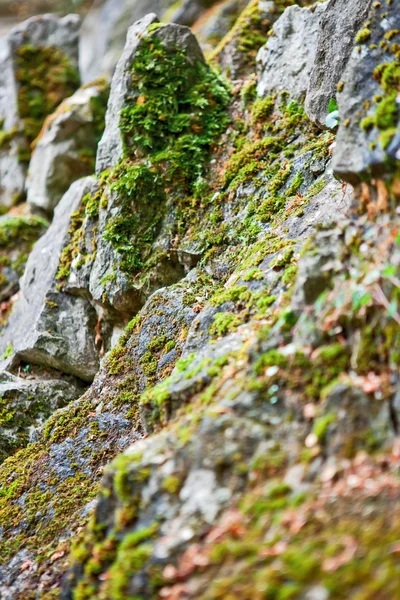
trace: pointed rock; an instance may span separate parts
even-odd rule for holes
[[[262,97],[278,92],[287,92],[291,98],[298,99],[305,95],[308,87],[316,53],[318,36],[321,18],[327,6],[326,2],[310,8],[302,8],[296,5],[288,7],[273,27],[273,34],[265,45],[260,50],[257,57],[259,80],[257,91],[258,96]]]
[[[365,19],[366,21],[371,0],[331,0],[321,18],[317,50],[308,88],[305,106],[306,112],[312,121],[323,127],[328,113],[328,105],[330,100],[336,97],[337,87],[355,44],[355,37]]]

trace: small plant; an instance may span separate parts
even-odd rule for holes
[[[330,129],[334,129],[338,127],[340,120],[338,106],[336,101],[333,97],[329,102],[328,107],[328,114],[325,121],[325,125]]]

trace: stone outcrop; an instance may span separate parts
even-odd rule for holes
[[[26,184],[27,190],[27,202],[35,209],[41,210],[50,215],[64,194],[75,180],[90,175],[94,172],[94,168],[97,145],[104,129],[104,121],[108,96],[108,85],[103,79],[81,88],[71,97],[63,101],[54,113],[46,119],[39,137],[35,143],[35,148],[30,162],[28,176]]]
[[[93,5],[83,24],[81,47],[82,54],[81,67],[84,81],[89,81],[100,76],[111,78],[123,51],[129,27],[135,22],[150,13],[155,13],[164,22],[171,22],[187,26],[193,26],[200,43],[203,47],[208,49],[218,43],[229,30],[242,10],[247,4],[246,0],[225,1],[223,6],[213,0],[209,1],[190,0],[174,2],[170,0],[153,0],[149,3],[142,0],[106,0]],[[205,10],[211,10],[206,21],[203,17]]]
[[[301,98],[306,92],[308,87],[316,53],[321,20],[327,6],[326,2],[311,8],[302,8],[298,6],[289,7],[273,27],[273,34],[259,52],[257,58],[258,69],[260,74],[257,89],[258,95],[263,97],[273,93],[285,91],[293,98]]]
[[[394,161],[398,160],[400,155],[399,118],[400,112],[398,100],[399,83],[398,70],[398,33],[400,21],[397,7],[392,2],[388,5],[373,3],[368,14],[368,20],[356,35],[356,43],[342,77],[338,99],[340,122],[334,159],[334,170],[339,177],[354,184],[362,180],[366,174],[381,176],[387,171],[389,161],[393,170]]]
[[[226,74],[212,71],[191,31],[182,25],[162,25],[152,13],[133,25],[112,83],[105,132],[97,156],[97,175],[74,182],[55,209],[52,225],[31,250],[19,295],[0,341],[4,383],[19,389],[15,405],[32,408],[18,418],[11,395],[0,407],[0,421],[11,424],[0,449],[5,460],[0,467],[0,596],[6,600],[165,598],[170,600],[294,598],[326,600],[352,597],[398,599],[399,480],[400,364],[399,280],[400,270],[398,160],[392,150],[397,137],[398,31],[394,24],[394,4],[375,3],[349,53],[350,33],[343,36],[339,57],[345,69],[339,95],[340,128],[329,130],[309,120],[303,103],[321,64],[324,29],[342,3],[288,2],[251,3],[211,60]],[[72,393],[59,400],[66,403],[82,385],[83,394],[57,410],[44,422],[24,390],[27,385],[39,396],[46,379],[46,394],[61,384]],[[387,155],[379,168],[360,168],[356,141],[378,135],[370,154],[380,149]],[[362,128],[343,119],[354,80],[365,114]],[[318,86],[328,90],[340,67]],[[380,46],[373,36],[385,30]],[[46,395],[45,407],[56,409]],[[265,61],[255,65],[258,51]]]
[[[172,51],[177,48],[188,54],[190,60],[204,62],[204,57],[196,39],[187,28],[172,24],[166,27],[155,28],[152,32],[151,26],[159,22],[156,14],[150,14],[136,22],[128,32],[127,41],[123,54],[117,65],[111,88],[109,104],[106,115],[106,129],[99,145],[96,168],[98,174],[107,169],[115,167],[124,155],[123,142],[123,134],[120,129],[121,117],[121,112],[127,105],[127,95],[130,100],[139,98],[140,92],[132,86],[132,74],[130,69],[141,46],[142,39],[147,33],[149,37],[159,41],[164,46]]]
[[[179,280],[185,275],[185,260],[173,248],[174,224],[174,201],[181,185],[182,176],[177,175],[177,181],[168,181],[163,169],[173,170],[173,165],[167,165],[168,153],[162,154],[163,150],[170,150],[173,158],[174,144],[185,143],[188,127],[178,125],[178,121],[187,109],[186,96],[189,90],[185,79],[206,87],[198,91],[204,95],[205,88],[216,95],[217,101],[209,110],[219,112],[227,94],[224,88],[215,78],[216,92],[211,87],[214,76],[209,67],[204,64],[204,58],[196,39],[187,27],[172,24],[161,26],[154,15],[149,15],[132,26],[128,34],[127,43],[114,75],[106,117],[106,128],[98,149],[97,168],[100,184],[89,202],[82,209],[81,227],[72,233],[69,244],[73,251],[65,254],[62,282],[64,291],[89,295],[95,303],[105,309],[110,319],[120,324],[126,322],[134,311],[139,309],[154,290]],[[166,76],[172,79],[180,68],[177,81],[171,84],[180,88],[181,106],[169,107],[170,98],[159,90],[150,66],[147,80],[143,86],[133,84],[134,66],[143,67],[140,62],[149,52],[148,47],[154,43],[159,47],[160,54],[170,55],[171,65],[166,57],[159,60],[164,69],[172,69]],[[143,117],[138,113],[132,120],[146,119],[146,111],[149,110],[150,128],[146,123],[141,131],[142,147],[135,158],[135,139],[130,140],[131,113],[143,100]],[[179,130],[170,134],[161,110],[172,110]],[[152,135],[161,152],[153,166],[146,157],[153,145]],[[195,106],[191,117],[193,121],[204,118],[203,108]],[[200,168],[203,140],[199,131],[198,166],[193,165],[193,169]],[[151,105],[155,94],[160,98],[160,107]],[[157,260],[146,262],[152,253],[157,254]],[[189,172],[183,176],[187,179],[195,174]],[[172,66],[174,61],[179,61],[179,67]],[[149,94],[149,108],[145,105]]]
[[[63,99],[71,95],[79,85],[78,56],[79,17],[74,15],[60,19],[52,15],[32,18],[14,28],[2,43],[0,52],[1,68],[0,91],[0,120],[1,124],[0,147],[0,206],[3,210],[9,208],[19,201],[23,193],[27,165],[31,152],[30,146],[39,133],[46,116],[53,112]]]
[[[369,8],[371,4],[371,0],[330,0],[329,4],[321,17],[316,55],[309,83],[305,107],[307,114],[312,121],[324,127],[328,111],[328,107],[330,100],[336,97],[337,88],[354,46],[356,35],[367,20]]]

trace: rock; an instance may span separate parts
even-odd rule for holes
[[[22,361],[57,369],[64,373],[71,374],[86,381],[92,380],[98,368],[98,352],[95,342],[96,313],[86,298],[66,294],[58,291],[56,277],[59,266],[60,256],[70,224],[71,217],[78,207],[83,196],[92,189],[93,180],[89,178],[74,183],[56,209],[52,225],[36,245],[29,258],[21,284],[21,296],[15,306],[0,342],[0,352],[6,352],[5,361],[15,365]]]
[[[325,128],[325,121],[328,114],[328,105],[330,100],[336,97],[337,88],[354,46],[356,34],[367,19],[370,4],[371,0],[331,0],[328,4],[326,9],[321,17],[317,48],[313,67],[308,87],[305,105],[305,110],[311,121]]]
[[[18,377],[4,371],[0,376],[0,459],[0,463],[8,456],[24,446],[35,438],[35,432],[55,410],[64,406],[81,395],[84,391],[84,387],[72,378],[68,379],[52,378],[48,376],[38,379]]]
[[[338,257],[338,248],[341,244],[342,236],[342,230],[333,226],[313,237],[313,243],[317,244],[318,252],[308,253],[301,262],[294,290],[292,304],[296,310],[304,310],[306,306],[314,304],[318,298],[327,288],[328,290],[334,276],[335,271],[339,271],[342,265]]]
[[[6,216],[0,217],[0,302],[3,302],[11,298],[19,289],[19,279],[23,274],[24,268],[30,252],[35,242],[45,231],[48,225],[46,221],[40,217],[28,215],[12,216]]]
[[[273,28],[273,34],[265,45],[260,50],[257,56],[258,74],[259,72],[257,91],[258,96],[263,97],[274,93],[287,92],[291,98],[298,99],[304,96],[308,88],[316,52],[321,18],[327,6],[326,2],[310,8],[301,8],[297,6],[292,6],[286,9]]]
[[[108,96],[108,87],[105,80],[100,80],[81,88],[71,97],[63,101],[54,114],[46,119],[40,135],[36,143],[30,164],[26,185],[27,189],[27,201],[35,209],[40,209],[47,213],[51,214],[64,194],[75,180],[93,174],[97,146],[104,129],[104,120]]]
[[[356,38],[357,44],[354,48],[341,79],[343,84],[338,97],[340,123],[333,160],[333,167],[337,176],[353,184],[363,181],[365,177],[379,177],[391,170],[394,162],[399,159],[400,140],[399,127],[398,80],[396,75],[397,63],[396,49],[399,37],[399,16],[395,4],[379,3],[373,2],[368,15],[368,25],[359,31]]]
[[[101,75],[111,78],[125,46],[126,38],[129,27],[135,22],[150,13],[155,13],[164,22],[170,22],[187,26],[197,25],[195,21],[199,20],[199,29],[195,30],[200,42],[205,43],[207,47],[216,43],[230,28],[234,21],[247,2],[242,0],[227,0],[223,7],[214,8],[215,0],[207,1],[190,0],[174,2],[170,0],[153,0],[149,3],[142,0],[105,0],[91,9],[83,24],[83,33],[81,43],[81,68],[84,82],[88,82]],[[205,23],[202,17],[204,11],[212,7],[213,8]]]
[[[203,54],[195,38],[188,28],[172,24],[151,30],[150,26],[159,22],[154,12],[138,21],[129,29],[125,49],[118,63],[112,82],[109,102],[106,115],[106,128],[98,149],[96,169],[98,174],[105,170],[114,167],[123,156],[123,141],[120,127],[121,111],[126,105],[126,98],[129,94],[131,100],[139,95],[138,91],[132,88],[132,78],[130,70],[137,52],[140,48],[142,39],[146,33],[149,37],[160,41],[164,47],[173,49],[178,47],[189,55],[191,60],[204,62]]]
[[[0,89],[0,120],[1,124],[0,147],[0,175],[1,179],[0,198],[0,207],[8,208],[17,202],[23,193],[26,168],[31,153],[30,146],[39,133],[46,116],[53,112],[63,99],[71,95],[79,85],[78,54],[79,16],[73,15],[60,19],[52,15],[31,18],[14,28],[3,43],[0,53],[1,68]]]
[[[94,382],[84,395],[64,408],[55,412],[39,434],[35,435],[35,443],[21,451],[31,468],[22,468],[11,464],[13,457],[2,466],[11,469],[8,479],[17,482],[16,487],[23,484],[27,491],[24,501],[32,507],[34,514],[25,510],[20,516],[18,526],[30,531],[33,543],[28,557],[33,567],[22,571],[17,558],[24,552],[18,552],[4,568],[0,566],[0,595],[26,594],[34,582],[45,587],[61,581],[62,571],[67,568],[63,560],[52,560],[53,552],[46,561],[46,576],[39,567],[38,559],[43,543],[50,543],[55,554],[59,544],[63,545],[92,512],[99,479],[106,463],[144,435],[138,414],[137,400],[141,392],[170,373],[184,346],[188,327],[195,314],[187,304],[187,297],[192,296],[201,285],[192,274],[188,280],[168,289],[160,290],[150,298],[141,312],[129,325],[114,350],[106,357]],[[10,528],[8,518],[13,511],[20,512],[19,492],[7,497],[12,512],[7,511],[7,524],[3,520],[0,529],[0,538],[3,542],[1,527]],[[39,509],[34,505],[38,493],[50,493],[55,504],[44,502]],[[5,498],[0,492],[0,513]],[[37,473],[47,473],[45,478],[37,478]],[[55,578],[50,573],[50,569],[58,571]],[[10,539],[9,531],[4,537]],[[50,528],[54,533],[48,536]]]

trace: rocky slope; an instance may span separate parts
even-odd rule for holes
[[[0,465],[0,597],[9,600],[225,599],[271,600],[390,599],[399,598],[400,406],[400,177],[400,7],[397,0],[252,1],[210,55],[187,26],[202,16],[193,31],[211,31],[216,12],[201,3],[185,2],[174,25],[161,23],[157,14],[135,14],[110,86],[103,79],[78,88],[77,17],[40,17],[18,27],[5,44],[0,100],[4,121],[0,160],[2,207],[10,212],[1,218]]]

